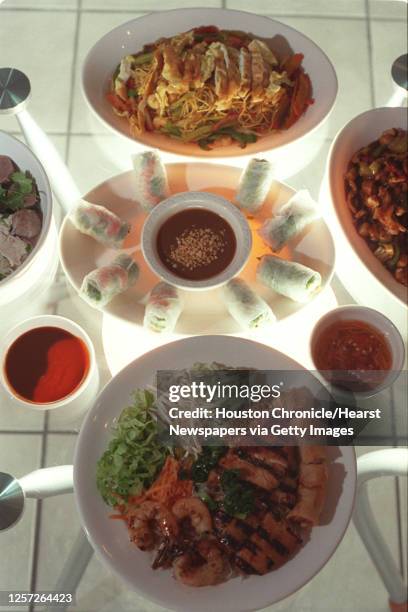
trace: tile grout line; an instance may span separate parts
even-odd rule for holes
[[[82,8],[61,8],[55,7],[51,8],[41,7],[28,8],[20,7],[5,7],[1,10],[9,12],[42,13],[46,12],[67,13],[77,13],[78,9],[82,14],[130,14],[134,13],[143,14],[160,12],[160,9],[153,9],[149,8],[147,11],[142,7],[138,9],[131,8],[127,9]],[[233,10],[239,10],[262,16],[267,16],[279,20],[279,18],[323,19],[344,20],[353,20],[363,21],[367,18],[363,15],[357,15],[353,16],[337,14],[330,15],[293,13],[294,14],[281,14],[259,13],[255,11],[244,11],[241,9],[230,9]],[[377,16],[370,19],[373,21],[384,22],[400,22],[400,17],[388,17],[384,19],[384,17]],[[226,0],[222,0],[223,5]],[[209,7],[213,9],[218,7]],[[228,9],[230,7],[224,6]]]
[[[78,0],[76,16],[76,20],[74,38],[74,43],[72,63],[71,74],[70,92],[68,116],[67,121],[67,138],[65,146],[65,161],[68,166],[69,160],[71,137],[71,131],[73,119],[74,94],[75,90],[75,80],[78,56],[79,35],[81,18],[81,12],[82,0]]]
[[[32,553],[31,567],[30,590],[31,593],[35,593],[37,584],[37,573],[39,555],[41,526],[42,510],[43,500],[38,500],[36,509],[35,524],[34,541]],[[42,434],[40,465],[40,469],[45,467],[47,450],[47,435],[49,415],[45,412],[44,427]],[[29,606],[29,612],[35,612],[35,605],[32,601]]]
[[[370,97],[371,95],[371,107],[375,109],[375,99],[374,76],[373,51],[372,38],[371,20],[369,0],[365,0],[366,22],[367,39],[368,47],[369,71]]]

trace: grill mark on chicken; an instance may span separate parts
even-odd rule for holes
[[[214,523],[219,542],[227,551],[244,573],[254,573],[262,575],[267,572],[273,567],[277,567],[283,564],[287,559],[299,547],[299,539],[287,530],[286,525],[275,520],[268,514],[251,515],[245,520],[232,517],[223,512],[217,512]],[[239,564],[242,560],[245,564]]]
[[[237,450],[237,455],[245,461],[268,471],[278,478],[282,478],[287,471],[288,465],[286,459],[269,449],[257,447],[249,447],[238,451]]]
[[[250,574],[260,575],[250,564],[243,559],[237,557],[235,560],[235,564],[237,568],[241,570],[245,575],[252,575]]]

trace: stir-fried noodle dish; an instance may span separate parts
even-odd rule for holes
[[[279,57],[268,41],[259,39],[250,34],[238,31],[221,30],[215,26],[202,26],[169,38],[162,38],[153,43],[145,45],[139,53],[123,57],[112,78],[112,85],[107,97],[115,113],[126,118],[134,135],[139,136],[146,132],[157,132],[186,143],[197,143],[203,150],[235,143],[242,147],[275,130],[285,130],[291,127],[313,102],[311,80],[302,67],[303,54],[297,53]]]

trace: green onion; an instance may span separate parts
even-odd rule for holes
[[[143,53],[138,55],[134,55],[133,58],[134,58],[133,63],[136,65],[141,65],[149,62],[150,63],[153,59],[153,55],[152,51],[147,53]]]

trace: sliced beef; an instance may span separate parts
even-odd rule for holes
[[[27,254],[27,244],[18,237],[11,235],[4,226],[0,225],[0,255],[7,259],[13,269],[22,263]]]
[[[15,167],[13,162],[9,157],[2,155],[0,155],[0,183],[1,183],[7,180],[11,174],[15,171]]]
[[[34,238],[41,232],[41,220],[39,215],[36,211],[29,209],[20,209],[12,215],[12,228],[15,235],[25,238]]]

